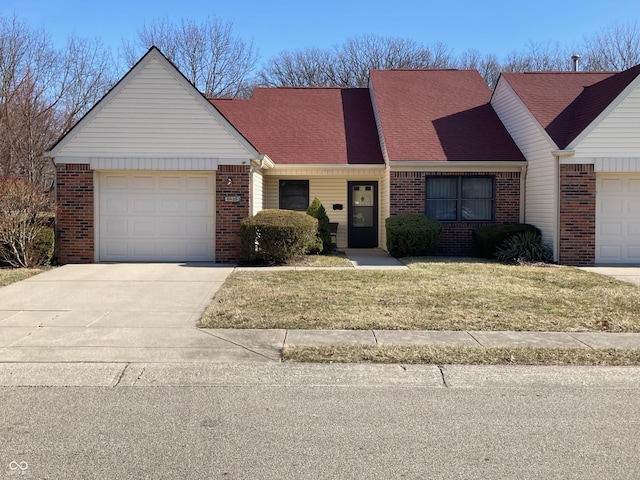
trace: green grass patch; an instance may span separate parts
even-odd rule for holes
[[[405,259],[410,270],[339,270],[236,272],[231,275],[216,295],[201,319],[200,326],[214,328],[358,329],[451,330],[577,331],[640,332],[640,287],[611,278],[570,267],[544,266],[511,266],[475,259],[454,260],[450,259]]]
[[[406,346],[383,345],[379,346],[325,346],[321,347],[301,346],[286,346],[283,352],[283,361],[294,362],[331,363],[439,364],[506,365],[600,365],[607,366],[640,365],[640,350],[604,349],[570,348],[535,348],[527,347],[493,348],[453,346]]]
[[[0,268],[0,287],[8,285],[25,279],[44,271],[44,269],[38,268],[10,268]]]

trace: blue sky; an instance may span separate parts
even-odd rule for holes
[[[107,1],[81,0],[0,0],[0,14],[15,15],[33,28],[45,27],[57,45],[62,46],[66,37],[71,33],[90,38],[98,37],[115,52],[124,39],[132,40],[140,26],[159,18],[194,19],[213,16],[234,22],[234,32],[246,41],[253,40],[263,61],[281,51],[311,47],[326,48],[342,43],[349,37],[370,33],[411,39],[426,44],[441,42],[447,45],[456,55],[472,47],[484,53],[494,53],[501,57],[514,50],[524,50],[529,43],[557,42],[569,47],[580,43],[583,38],[615,23],[640,22],[640,0],[510,0],[477,1],[461,0],[394,0],[327,0],[312,2],[283,0],[275,2],[250,0],[207,1],[201,0],[176,1],[172,0],[111,0]]]

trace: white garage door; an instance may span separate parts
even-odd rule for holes
[[[215,213],[214,202],[215,180],[214,174],[177,172],[99,172],[98,212],[99,216],[98,249],[100,261],[167,261],[213,261],[215,253],[214,246]]]
[[[614,175],[598,174],[596,185],[597,194],[596,227],[596,263],[607,264],[640,264],[640,174]]]

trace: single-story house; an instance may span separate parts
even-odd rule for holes
[[[639,67],[617,74],[503,74],[492,94],[476,70],[371,70],[368,88],[256,88],[249,99],[206,99],[155,46],[47,153],[54,158],[57,172],[57,253],[60,263],[124,261],[239,261],[239,220],[266,208],[306,209],[315,196],[321,200],[332,222],[338,223],[337,242],[340,248],[386,248],[384,219],[399,213],[422,213],[440,219],[444,226],[440,247],[443,254],[472,254],[471,230],[494,223],[525,222],[538,226],[561,264],[640,263],[640,110]]]

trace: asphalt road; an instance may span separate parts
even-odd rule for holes
[[[362,478],[399,479],[549,479],[640,478],[640,396],[638,392],[639,369],[564,369],[448,367],[442,372],[435,367],[380,367],[318,366],[274,367],[248,366],[199,371],[155,365],[131,367],[108,386],[91,386],[95,379],[77,383],[84,386],[0,386],[0,478],[93,479],[147,478],[160,479],[358,479]],[[20,385],[20,370],[13,375],[0,375],[0,385]],[[126,381],[130,372],[135,370],[136,381]]]

